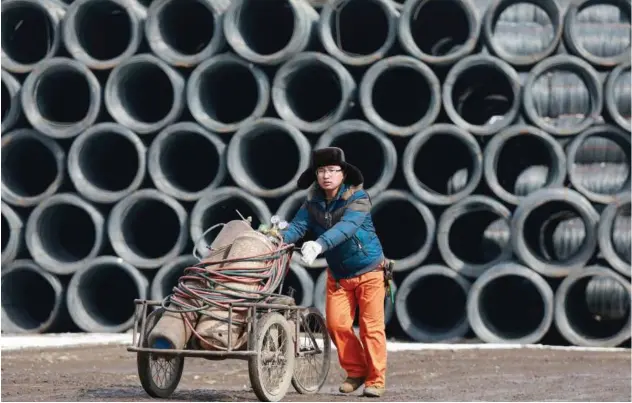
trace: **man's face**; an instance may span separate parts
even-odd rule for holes
[[[328,165],[330,166],[319,167],[316,172],[317,176],[318,183],[323,190],[333,190],[339,187],[342,183],[344,179],[344,174],[340,166],[336,165]]]

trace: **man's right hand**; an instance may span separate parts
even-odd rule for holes
[[[322,249],[321,245],[314,241],[309,241],[304,243],[301,249],[302,261],[307,265],[311,265],[319,254],[321,253]]]

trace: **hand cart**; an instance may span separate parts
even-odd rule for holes
[[[231,349],[231,332],[228,332],[227,350],[206,350],[196,347],[192,336],[184,349],[150,348],[148,341],[148,335],[165,311],[164,301],[156,301],[140,299],[135,300],[135,319],[133,329],[133,343],[126,350],[137,353],[137,368],[142,387],[151,396],[157,398],[167,398],[175,391],[181,379],[185,357],[196,357],[214,360],[235,359],[247,360],[249,377],[253,389],[259,401],[278,401],[284,398],[291,384],[300,394],[313,394],[319,391],[325,382],[329,372],[331,347],[324,317],[317,309],[297,306],[292,296],[280,294],[284,283],[282,279],[278,290],[256,302],[232,302],[227,304],[228,314],[226,320],[230,329],[237,309],[245,318],[246,343],[238,349]],[[287,254],[283,260],[282,277],[287,273],[294,245],[282,244],[276,252]]]

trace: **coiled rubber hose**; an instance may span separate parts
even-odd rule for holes
[[[196,330],[191,318],[203,312],[203,316],[224,322],[228,322],[228,318],[224,315],[217,315],[212,312],[212,308],[219,308],[221,313],[228,310],[228,304],[243,302],[260,302],[271,296],[279,288],[286,274],[285,270],[290,260],[290,254],[294,246],[283,244],[277,246],[274,251],[264,254],[232,259],[214,259],[210,264],[203,261],[195,265],[184,269],[184,274],[179,278],[177,286],[173,288],[173,293],[164,298],[161,306],[167,311],[181,314],[185,324],[198,341],[204,344],[209,344]],[[239,268],[239,262],[261,262],[262,268],[245,267]],[[232,325],[245,325],[246,317],[242,320],[233,315],[232,320]],[[250,288],[246,291],[235,286],[234,282],[250,286],[255,285],[254,289]],[[248,308],[234,307],[232,312],[239,313],[246,312]],[[211,252],[224,254],[221,248]]]
[[[200,198],[195,204],[190,213],[190,235],[193,242],[199,242],[195,245],[197,254],[203,257],[209,252],[206,246],[211,244],[214,238],[214,234],[205,234],[205,230],[215,223],[222,222],[228,222],[239,218],[239,213],[245,217],[252,217],[252,227],[257,228],[262,223],[268,223],[272,215],[266,203],[238,187],[220,187]]]

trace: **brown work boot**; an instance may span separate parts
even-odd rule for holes
[[[353,392],[359,388],[364,382],[365,378],[359,378],[347,377],[338,390],[342,393],[349,393]]]
[[[363,396],[370,397],[378,397],[376,398],[382,397],[385,391],[385,387],[383,385],[375,384],[370,386],[365,387],[363,394]]]

